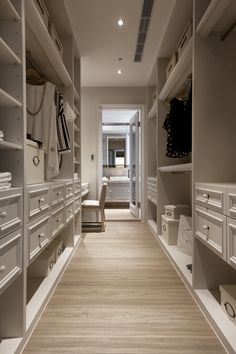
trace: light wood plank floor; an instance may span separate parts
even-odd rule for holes
[[[130,209],[105,209],[105,216],[107,221],[111,221],[117,220],[121,221],[126,220],[130,220],[137,221],[137,218],[132,215],[129,210]]]
[[[88,234],[72,260],[35,330],[23,354],[44,354],[54,353],[63,354],[182,354],[224,354],[224,350],[175,271],[146,226],[138,222],[107,222],[106,232],[99,234]]]

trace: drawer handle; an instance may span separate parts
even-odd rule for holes
[[[0,273],[4,273],[6,270],[6,266],[5,265],[1,265],[0,268]]]
[[[58,253],[57,253],[59,257],[62,253],[62,249],[60,247],[58,250]]]
[[[5,211],[4,211],[0,213],[0,216],[5,218],[7,216],[7,212]]]
[[[54,265],[54,261],[52,260],[51,260],[49,265],[50,271],[52,269]]]
[[[203,225],[203,229],[208,231],[210,228],[208,225]]]
[[[57,197],[60,197],[62,194],[62,192],[57,192]]]
[[[72,192],[72,189],[70,188],[69,187],[68,192]]]
[[[45,201],[45,198],[41,198],[38,200],[39,204]]]
[[[41,242],[41,238],[44,238],[45,234],[43,233],[42,233],[38,235],[39,239],[39,245],[40,249],[42,246]]]
[[[229,316],[229,317],[234,318],[235,318],[236,315],[233,307],[229,302],[225,302],[227,303],[224,303],[224,306],[226,311]]]
[[[71,209],[67,211],[70,213],[72,213],[74,211]]]
[[[167,226],[163,225],[163,230],[166,231],[166,227]]]
[[[209,194],[204,193],[203,196],[204,199],[209,199]]]
[[[58,217],[57,222],[61,222],[62,220],[63,219],[59,218]]]

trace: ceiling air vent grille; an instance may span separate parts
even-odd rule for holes
[[[146,39],[149,26],[150,19],[152,11],[153,5],[154,0],[144,0],[143,3],[142,12],[140,20],[139,29],[136,46],[134,60],[134,62],[141,62]]]

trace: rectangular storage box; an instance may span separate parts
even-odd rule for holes
[[[30,184],[43,183],[44,181],[44,150],[39,147],[38,143],[35,142],[27,139],[26,146],[26,184]]]
[[[179,60],[185,49],[192,36],[192,20],[190,20],[187,25],[183,33],[177,46],[178,54],[178,60]]]
[[[190,214],[190,207],[189,205],[181,204],[177,204],[175,205],[166,205],[164,206],[165,214],[166,217],[172,219],[179,219],[180,217],[180,215],[185,215],[189,216]]]
[[[52,39],[59,54],[62,60],[63,60],[63,57],[64,49],[59,37],[53,24],[51,23],[50,22],[49,28],[49,32]]]
[[[35,3],[40,13],[42,19],[47,29],[48,29],[49,14],[47,9],[43,0],[34,0]]]
[[[162,215],[162,235],[164,239],[168,245],[177,245],[178,230],[179,224],[179,220],[169,219],[164,216],[166,215]]]
[[[221,299],[221,305],[222,309],[226,314],[232,321],[234,324],[235,326],[236,324],[236,285],[220,285]]]
[[[166,68],[166,80],[168,79],[176,64],[178,60],[178,54],[176,53],[174,53],[171,58]]]
[[[50,247],[44,251],[28,268],[28,276],[31,277],[44,277],[48,276],[53,267],[55,263],[55,250]]]

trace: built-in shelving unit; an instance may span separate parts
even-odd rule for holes
[[[192,163],[186,163],[184,164],[179,164],[168,166],[163,166],[158,168],[159,171],[164,173],[179,172],[191,172],[192,170]]]
[[[19,64],[21,63],[19,58],[7,44],[0,36],[0,64]]]
[[[19,14],[12,3],[11,0],[2,0],[1,3],[0,21],[4,20],[5,21],[18,21],[20,20],[20,16]]]
[[[22,150],[23,148],[24,147],[18,144],[13,143],[5,141],[0,141],[0,149],[9,150]]]
[[[5,91],[1,88],[0,89],[0,107],[20,107],[22,106],[21,102],[20,102]]]

